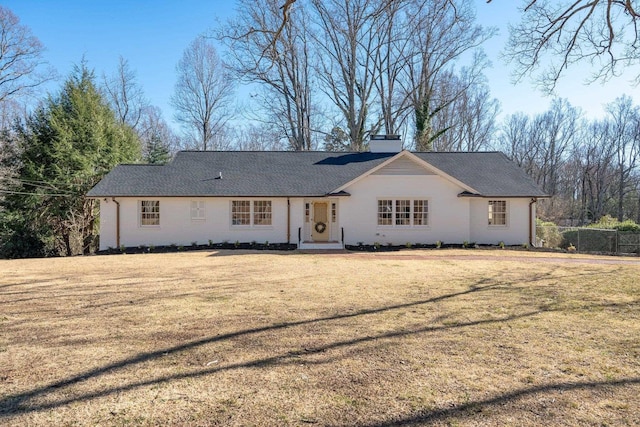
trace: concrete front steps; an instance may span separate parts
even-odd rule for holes
[[[335,250],[340,249],[338,250],[344,249],[344,245],[340,242],[302,242],[298,245],[298,249],[303,250]]]

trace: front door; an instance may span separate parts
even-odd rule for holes
[[[324,202],[315,202],[313,205],[313,217],[311,235],[313,241],[328,241],[330,233],[329,228],[330,224],[328,218],[328,203]]]

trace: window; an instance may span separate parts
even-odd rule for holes
[[[507,201],[488,201],[488,225],[499,226],[505,226],[507,223]]]
[[[253,204],[254,209],[253,210],[253,225],[271,225],[272,221],[271,201],[254,201]]]
[[[428,200],[413,200],[413,225],[420,226],[424,226],[428,225]]]
[[[232,201],[232,225],[250,225],[251,217],[251,201]]]
[[[160,226],[160,221],[159,200],[142,200],[139,205],[140,209],[140,226]]]
[[[396,199],[398,200],[378,200],[378,225],[383,226],[389,226],[393,225],[401,227],[418,226],[428,226],[428,200]]]
[[[231,201],[231,224],[234,226],[265,226],[272,225],[272,202],[267,200],[257,200],[255,201],[244,200],[240,201]]]
[[[336,223],[337,215],[337,205],[335,202],[331,204],[331,221],[332,223]]]
[[[396,200],[395,207],[396,205],[395,218],[395,225],[410,225],[411,221],[411,200]]]
[[[307,224],[310,220],[310,203],[305,203],[305,221]]]
[[[392,225],[392,214],[393,216],[392,208],[393,204],[392,200],[378,200],[378,225]]]
[[[205,202],[203,201],[191,201],[191,219],[194,220],[204,220],[205,218]]]

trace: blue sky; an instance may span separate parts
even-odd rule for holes
[[[172,123],[173,113],[169,103],[175,81],[175,66],[187,45],[198,35],[212,29],[234,13],[234,0],[211,0],[207,1],[187,0],[176,1],[160,0],[109,0],[4,0],[1,4],[14,12],[20,19],[46,47],[45,57],[64,79],[70,72],[74,64],[78,64],[84,56],[97,75],[112,74],[115,70],[120,55],[128,60],[151,103],[161,108],[166,119]],[[498,26],[501,34],[483,46],[494,66],[486,72],[493,96],[501,102],[501,115],[510,114],[518,111],[533,114],[545,111],[551,100],[535,91],[528,80],[515,86],[510,83],[510,68],[499,60],[498,54],[506,42],[508,24],[518,20],[517,6],[520,2],[512,0],[494,1],[489,4],[484,0],[476,0],[479,21],[484,25]],[[586,87],[582,84],[587,74],[578,74],[574,69],[560,81],[557,94],[568,99],[575,106],[581,107],[591,118],[604,116],[602,105],[625,93],[632,96],[636,103],[640,103],[640,89],[628,83],[628,77],[619,78],[605,85],[595,84]],[[61,87],[59,82],[47,87],[54,92]]]

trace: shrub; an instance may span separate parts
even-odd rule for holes
[[[551,222],[545,222],[538,219],[536,221],[537,238],[543,241],[543,246],[553,248],[561,247],[563,240],[563,236],[555,223]]]
[[[629,219],[621,222],[609,215],[605,215],[596,222],[589,225],[588,228],[614,229],[620,231],[640,232],[640,225]]]

